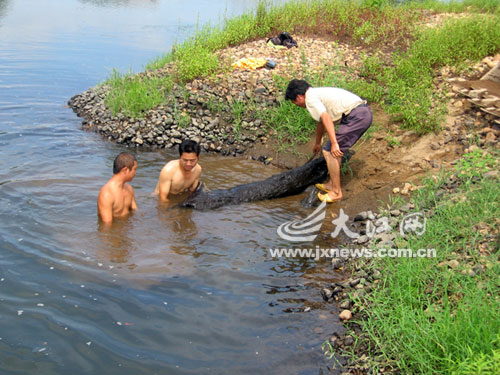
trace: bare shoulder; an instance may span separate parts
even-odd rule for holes
[[[115,196],[112,185],[109,181],[101,188],[97,199],[98,205],[103,206],[112,205],[114,201],[115,197]]]
[[[179,167],[179,160],[171,160],[173,161],[169,161],[163,168],[162,167],[161,174],[165,176],[169,175],[173,175],[173,174]]]
[[[199,177],[200,176],[202,172],[202,168],[200,164],[197,164],[195,168],[195,172],[197,177]]]
[[[101,187],[98,197],[98,199],[107,199],[112,198],[113,194],[112,187],[109,181],[108,183],[107,183]]]
[[[134,194],[134,190],[132,186],[130,184],[126,183],[125,185],[124,183],[124,189],[128,192],[132,194]]]

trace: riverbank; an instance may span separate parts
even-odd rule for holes
[[[139,119],[120,113],[116,115],[106,106],[106,98],[112,88],[108,83],[74,96],[68,103],[79,116],[84,118],[82,128],[100,133],[108,139],[130,147],[173,148],[187,137],[196,140],[206,152],[216,152],[224,156],[249,155],[262,160],[272,158],[275,162],[280,159],[277,154],[284,148],[280,141],[287,135],[281,130],[270,127],[269,118],[284,99],[283,82],[311,67],[312,71],[319,72],[327,66],[342,65],[354,68],[360,64],[361,48],[304,36],[295,36],[301,48],[279,49],[267,46],[265,38],[220,51],[218,55],[222,60],[233,61],[246,57],[268,58],[278,62],[274,69],[243,70],[236,69],[201,79],[196,79],[184,85],[173,84],[168,105],[162,105],[148,111]],[[175,66],[171,64],[153,73],[163,77],[170,77]],[[313,127],[312,121],[304,116],[305,126]],[[307,140],[310,136],[303,134],[296,142]],[[135,80],[152,73],[148,72],[137,74]],[[294,164],[282,163],[282,167],[290,167]],[[280,77],[281,82],[276,82],[276,77]],[[255,149],[261,154],[256,155]]]

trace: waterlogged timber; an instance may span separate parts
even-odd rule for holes
[[[200,210],[214,209],[226,205],[272,199],[298,194],[304,191],[308,186],[325,180],[327,176],[326,160],[322,157],[310,161],[300,167],[278,174],[272,176],[264,180],[240,185],[227,189],[219,189],[211,191],[207,191],[201,186],[181,204],[181,207],[193,208]]]

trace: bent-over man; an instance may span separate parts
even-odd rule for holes
[[[137,209],[137,206],[133,187],[127,183],[132,181],[136,174],[137,166],[137,160],[133,154],[126,152],[122,152],[115,158],[113,166],[113,175],[109,181],[101,188],[97,200],[98,216],[104,224],[111,224],[114,218],[120,218]]]
[[[201,166],[198,163],[200,151],[201,150],[199,144],[191,140],[184,140],[179,146],[179,159],[170,161],[162,168],[156,188],[155,192],[159,197],[162,202],[167,202],[170,195],[175,195],[187,192],[193,192],[198,186],[202,170]]]
[[[316,155],[320,149],[323,135],[326,129],[329,139],[322,151],[326,161],[331,181],[325,184],[317,184],[318,189],[323,190],[325,194],[318,193],[318,198],[329,203],[339,201],[342,197],[340,178],[341,159],[344,153],[354,145],[371,124],[373,119],[372,113],[366,102],[358,96],[344,89],[332,87],[313,87],[307,82],[303,80],[293,79],[289,84],[286,91],[285,99],[290,100],[296,105],[307,109],[312,117],[317,121],[316,140],[313,150]],[[334,122],[340,120],[337,131],[335,131]]]

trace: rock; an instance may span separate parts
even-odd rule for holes
[[[335,286],[333,290],[333,294],[336,295],[342,292],[343,288],[340,286]]]
[[[496,142],[496,137],[493,133],[489,132],[491,133],[487,133],[485,137],[485,143],[488,144],[492,144]]]
[[[431,149],[434,150],[439,150],[440,148],[439,144],[431,143],[430,146]]]
[[[357,221],[363,221],[367,219],[368,217],[368,216],[367,212],[364,211],[359,213],[354,217],[354,219],[352,220]]]
[[[412,190],[412,186],[409,182],[405,183],[401,191],[401,194],[404,195],[408,195],[411,190]]]
[[[357,278],[358,279],[354,279],[349,282],[349,285],[352,287],[354,287],[360,283],[361,279]]]
[[[346,336],[343,341],[345,346],[350,346],[354,344],[354,338],[351,336]]]
[[[391,215],[397,217],[398,215],[399,217],[401,213],[400,210],[396,209],[395,210],[391,210],[390,213]]]
[[[343,260],[339,258],[333,258],[331,262],[333,270],[338,269],[342,266],[343,262]]]
[[[314,330],[314,332],[318,334],[322,334],[324,332],[323,328],[319,327],[315,327]]]
[[[332,346],[334,347],[338,347],[339,345],[339,338],[335,336],[331,336],[329,340]]]
[[[339,318],[344,321],[348,321],[348,320],[352,319],[352,312],[350,310],[346,309],[339,314]]]
[[[346,310],[350,309],[351,305],[351,301],[347,299],[343,301],[342,301],[339,306],[341,309]]]
[[[333,295],[333,291],[327,288],[323,288],[320,293],[321,293],[323,300],[328,301]]]
[[[367,235],[363,235],[356,239],[356,241],[358,244],[363,244],[368,242],[369,241],[369,237]]]
[[[397,187],[395,188],[394,188],[392,192],[394,193],[392,194],[399,194],[400,193],[400,189]]]
[[[404,212],[408,212],[416,206],[412,205],[414,204],[408,203],[406,204],[401,207],[400,206],[400,210]]]

